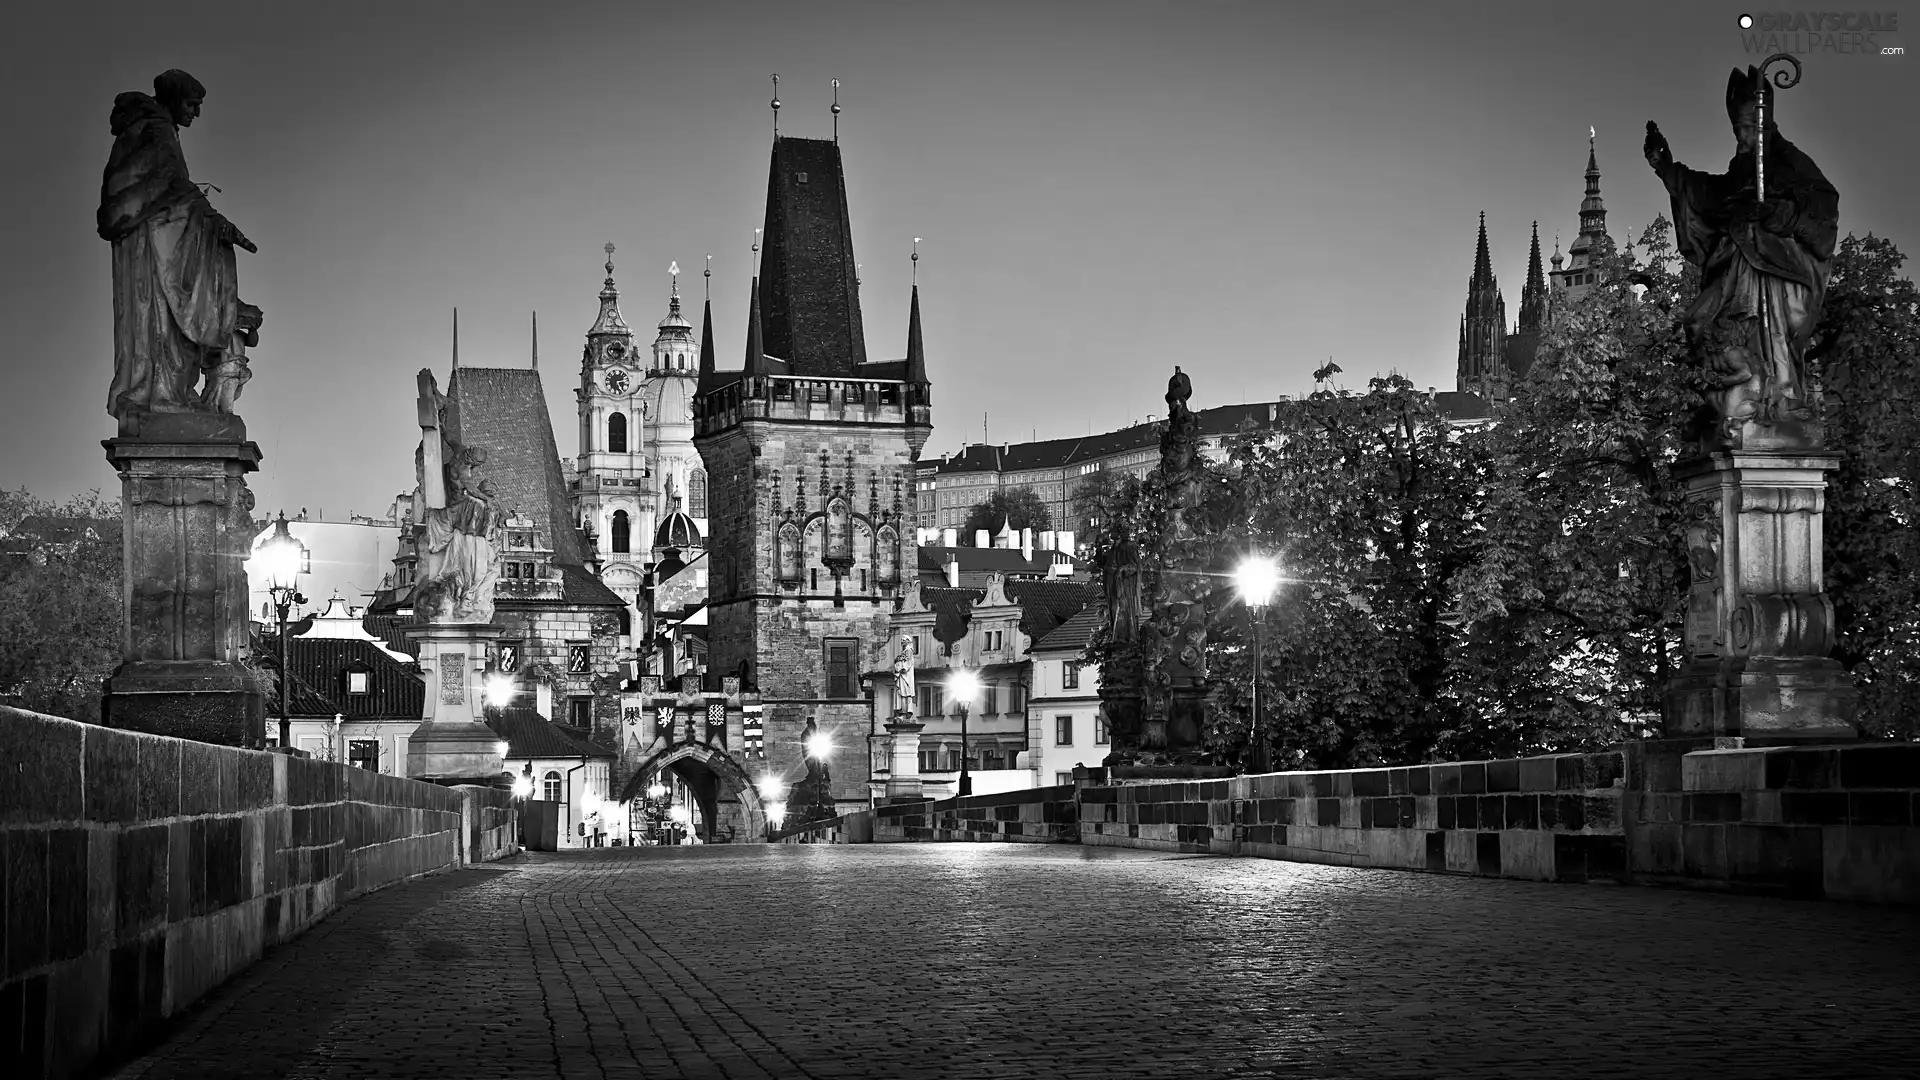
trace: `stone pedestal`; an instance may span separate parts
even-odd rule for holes
[[[489,651],[503,630],[492,624],[431,624],[410,630],[409,637],[419,644],[419,662],[426,681],[422,723],[408,736],[407,777],[433,783],[490,785],[505,782],[501,738],[483,722],[485,701],[483,679],[488,666]]]
[[[1856,692],[1848,672],[1828,655],[1834,643],[1833,608],[1823,588],[1822,526],[1826,473],[1837,466],[1837,455],[1802,450],[1720,451],[1678,466],[1676,476],[1686,484],[1688,548],[1692,576],[1684,632],[1685,663],[1666,689],[1666,734],[1671,737],[1744,738],[1748,745],[1855,738]]]
[[[242,663],[249,645],[249,592],[245,566],[253,536],[253,499],[244,475],[257,469],[261,454],[237,416],[190,413],[145,417],[122,426],[122,436],[102,442],[108,459],[121,476],[123,507],[123,591],[122,664],[105,680],[101,722],[107,726],[236,746],[263,746],[265,689]]]
[[[904,802],[921,801],[925,798],[919,773],[920,732],[925,727],[908,714],[895,714],[885,727],[890,737],[889,773],[886,786],[887,802]]]

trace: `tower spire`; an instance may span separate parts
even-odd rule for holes
[[[709,388],[714,381],[717,374],[717,367],[715,354],[711,296],[705,300],[698,366],[698,385],[701,390]]]
[[[1521,333],[1537,332],[1543,328],[1546,315],[1546,287],[1541,258],[1537,220],[1532,225],[1532,233],[1526,277],[1523,287],[1517,330]]]
[[[452,367],[456,369],[459,367],[458,328],[458,309],[454,306],[452,321]]]
[[[776,141],[779,137],[778,132],[778,112],[781,107],[778,91],[779,76],[775,72],[771,77],[773,88],[773,96],[770,103],[773,115],[773,135]]]
[[[1485,222],[1485,214],[1482,210],[1479,215],[1479,224],[1474,265],[1470,282],[1470,290],[1483,284],[1491,282],[1493,278]]]
[[[531,330],[531,368],[537,370],[538,365],[538,334],[537,311],[533,311],[532,315]]]
[[[838,90],[841,82],[835,77],[831,82],[833,93],[833,103],[831,107],[831,111],[833,118],[833,140],[837,145],[838,139],[838,117],[842,110],[838,100]]]
[[[763,373],[765,354],[762,334],[759,278],[756,274],[752,281],[750,292],[750,304],[746,346],[743,367],[743,376],[755,376]]]
[[[680,314],[680,300],[678,289],[677,280],[680,272],[676,261],[670,262],[669,272],[670,276],[670,314],[676,316]]]
[[[1600,189],[1600,171],[1597,165],[1596,134],[1590,125],[1589,156],[1585,172],[1585,192],[1580,208],[1580,234],[1569,251],[1576,268],[1585,264],[1581,257],[1611,244],[1606,232],[1606,212]]]
[[[1473,271],[1470,278],[1457,361],[1457,389],[1462,392],[1492,394],[1504,380],[1506,323],[1503,299],[1492,266],[1483,210],[1478,225]]]
[[[916,280],[911,289],[911,294],[907,349],[904,380],[911,384],[923,384],[928,383],[923,344],[920,305]],[[913,256],[917,270],[917,250]]]
[[[604,245],[606,256],[605,268],[606,276],[599,294],[600,308],[598,316],[588,334],[631,334],[618,307],[619,292],[615,282],[613,256],[615,245],[609,242]]]

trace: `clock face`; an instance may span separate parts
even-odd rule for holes
[[[629,386],[629,375],[625,370],[615,369],[608,372],[604,380],[609,390],[615,393],[624,393]]]

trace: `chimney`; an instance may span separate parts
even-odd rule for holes
[[[1034,530],[1029,527],[1021,529],[1021,549],[1023,558],[1030,562],[1034,556]]]
[[[1073,531],[1069,530],[1057,533],[1058,549],[1071,557],[1076,554],[1075,544],[1075,535]]]
[[[536,683],[536,710],[541,716],[550,720],[552,719],[552,689],[544,680]]]
[[[941,531],[941,536],[940,543],[944,546],[950,548],[958,546],[957,528],[946,528]]]
[[[1268,420],[1270,424],[1277,422],[1277,403],[1270,403],[1268,411]]]
[[[1055,546],[1055,534],[1051,529],[1038,534],[1037,543],[1040,550],[1045,551],[1053,551],[1058,549]]]
[[[957,555],[950,553],[944,568],[948,587],[956,588],[959,586],[959,566]]]
[[[985,529],[980,529],[975,531],[974,547],[983,548],[988,548],[992,546],[991,541],[990,532]]]

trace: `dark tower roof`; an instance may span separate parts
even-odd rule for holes
[[[449,433],[466,445],[484,448],[489,458],[478,470],[493,492],[493,506],[502,517],[516,512],[532,519],[540,539],[551,545],[554,563],[582,565],[587,551],[574,519],[539,372],[535,370],[462,367],[451,372],[447,394],[453,406],[448,410]]]
[[[922,338],[921,319],[917,283],[912,288],[906,359],[905,381],[913,383],[927,383],[927,375]]]
[[[1470,294],[1483,285],[1493,283],[1494,279],[1492,271],[1485,222],[1484,210],[1480,214],[1474,266],[1470,280]]]
[[[838,145],[831,141],[776,136],[771,155],[761,270],[764,286],[764,352],[788,363],[790,373],[850,377],[857,365],[867,362],[842,158]]]
[[[698,388],[703,391],[709,388],[717,371],[713,339],[713,324],[711,310],[711,301],[710,297],[705,301],[698,368]]]
[[[1460,392],[1497,393],[1505,378],[1505,347],[1506,325],[1504,302],[1492,269],[1483,211],[1477,237],[1475,258],[1462,325],[1457,367],[1457,388]]]
[[[678,502],[676,498],[674,510],[663,518],[655,534],[653,547],[657,549],[673,549],[682,551],[702,547],[703,538],[695,520],[678,508]]]

